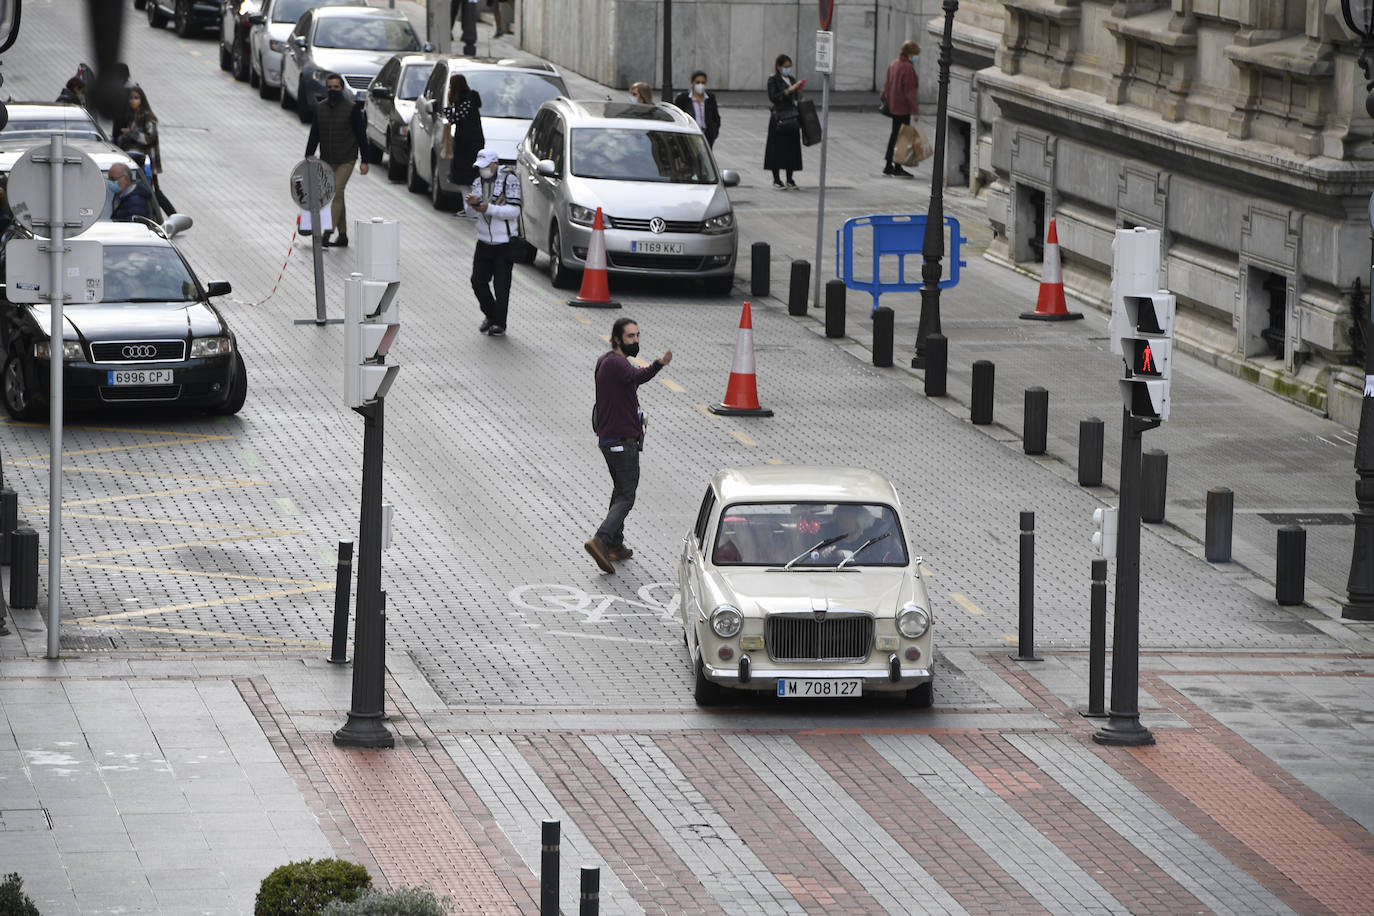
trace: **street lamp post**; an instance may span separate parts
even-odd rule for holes
[[[1354,465],[1358,478],[1356,485],[1355,533],[1347,588],[1348,600],[1342,611],[1342,618],[1374,621],[1374,344],[1370,337],[1374,331],[1374,288],[1371,288],[1371,310],[1359,317],[1365,324],[1365,380]],[[1341,9],[1347,25],[1361,39],[1362,49],[1359,61],[1366,77],[1366,109],[1374,118],[1374,0],[1342,0]],[[1370,202],[1371,232],[1371,280],[1374,280],[1374,194]]]
[[[939,59],[936,136],[932,164],[931,193],[922,248],[923,261],[922,272],[921,307],[913,368],[926,368],[926,342],[929,336],[941,334],[939,282],[943,273],[942,260],[945,253],[944,240],[943,192],[945,162],[946,122],[950,66],[952,62],[952,32],[954,15],[959,5],[958,0],[943,0],[945,19]]]

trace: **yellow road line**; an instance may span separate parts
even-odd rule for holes
[[[63,464],[62,471],[72,473],[84,473],[107,474],[120,476],[139,477],[168,478],[217,482],[225,482],[252,485],[257,485],[267,483],[262,481],[170,472],[144,471],[131,471],[118,469],[72,466]]]
[[[156,552],[248,540],[262,539],[273,535],[253,534],[160,545],[137,546],[120,549],[82,554],[71,556],[72,560],[89,559],[139,553]]]
[[[580,313],[573,313],[572,317],[579,322],[585,325],[590,325],[591,323],[590,319],[585,315]]]
[[[318,592],[333,587],[332,583],[327,585],[319,585],[295,589],[291,589],[200,601],[148,609],[141,609],[102,615],[96,615],[77,618],[75,622],[84,625],[94,625],[106,621],[128,619],[181,611],[204,607],[221,606],[257,600]]]
[[[695,404],[694,407],[702,414],[709,417],[713,417],[706,404]]]
[[[122,427],[112,427],[77,425],[68,425],[63,428],[69,431],[78,430],[82,431],[111,432],[144,435],[157,435],[174,437],[193,436],[209,439],[231,439],[236,437],[229,435],[188,433],[184,431],[175,431]],[[47,423],[21,423],[10,420],[5,420],[3,425],[30,426],[47,426]]]
[[[670,379],[660,378],[658,381],[670,390],[679,393],[685,393],[686,389],[678,383]]]
[[[923,577],[933,577],[936,573],[923,563],[918,566]]]
[[[742,444],[749,447],[757,447],[759,443],[743,432],[738,430],[731,430],[731,435],[735,438]]]
[[[1002,634],[1005,641],[1012,645],[1019,645],[1019,638],[1014,634]]]
[[[190,629],[113,624],[109,624],[102,628],[124,631],[145,632],[173,635],[181,635],[215,637],[256,641],[295,646],[310,646],[328,649],[332,644],[327,641],[265,636],[238,633]],[[139,651],[168,651],[156,649],[144,650],[139,648]]]
[[[783,465],[787,463],[780,459],[772,458],[766,460],[766,463],[774,465]]]
[[[123,521],[138,524],[150,524],[248,531],[274,535],[297,535],[307,533],[303,530],[278,528],[194,520],[165,519],[92,513],[63,512],[64,517],[97,520]],[[46,512],[47,506],[34,510],[41,514]]]
[[[241,484],[234,483],[207,486],[154,491],[68,501],[62,503],[63,508],[91,504],[133,500],[163,496],[180,495],[224,489],[260,485],[256,483],[250,484]],[[27,511],[38,511],[44,507],[35,505],[22,507]]]
[[[288,584],[312,585],[324,588],[333,585],[327,581],[278,577],[258,576],[245,574],[210,572],[195,570],[112,564],[73,562],[64,556],[62,565],[85,568],[148,573],[163,573],[173,575],[184,575],[196,577]]]
[[[201,436],[134,445],[63,451],[64,457],[91,454],[97,454],[137,450],[162,447],[176,444],[208,442],[231,437],[217,437]],[[47,462],[49,455],[35,455],[31,456],[22,456],[12,459],[10,463],[17,463],[21,462],[30,463],[37,461]]]
[[[956,593],[950,593],[949,597],[971,614],[980,615],[984,614],[984,611],[964,595]]]

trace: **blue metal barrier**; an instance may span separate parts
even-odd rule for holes
[[[867,291],[873,296],[873,310],[878,308],[880,295],[885,292],[920,290],[924,283],[920,278],[920,257],[925,234],[926,214],[890,214],[855,217],[848,220],[836,232],[836,277],[844,282],[847,288]],[[961,268],[968,266],[961,256],[961,247],[968,240],[961,236],[958,221],[952,217],[945,217],[944,223],[949,233],[949,249],[944,259],[949,269],[949,276],[938,281],[940,289],[948,289],[957,285]],[[872,228],[872,280],[863,280],[854,278],[854,232],[856,228]],[[893,255],[898,257],[897,281],[885,283],[881,278],[881,258]],[[917,257],[916,279],[907,281],[905,259],[909,254]]]

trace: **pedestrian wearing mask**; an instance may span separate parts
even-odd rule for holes
[[[474,250],[471,283],[484,317],[479,327],[479,332],[495,337],[505,336],[513,266],[511,239],[519,235],[521,199],[520,183],[512,169],[499,167],[498,153],[492,149],[483,149],[478,153],[474,164],[479,172],[465,203],[475,214],[478,239]]]
[[[318,147],[321,159],[333,169],[335,189],[330,211],[333,230],[337,235],[331,243],[330,232],[323,233],[322,244],[326,246],[348,247],[345,188],[356,164],[361,174],[367,175],[369,168],[365,152],[367,148],[362,104],[346,96],[343,77],[331,72],[324,78],[327,98],[316,106],[305,154],[310,158]]]
[[[447,124],[443,144],[445,158],[451,158],[450,179],[455,187],[470,187],[477,177],[477,170],[474,163],[479,152],[486,145],[480,114],[481,99],[476,91],[470,89],[464,75],[456,73],[450,79],[448,102],[442,113]]]
[[[796,102],[806,81],[793,80],[792,61],[787,54],[779,54],[775,61],[775,73],[767,80],[767,90],[772,109],[770,115],[763,166],[772,173],[774,189],[798,190],[793,178],[794,172],[802,169],[802,160],[800,122]],[[786,171],[786,186],[780,177],[780,169]]]
[[[882,106],[891,120],[891,130],[886,149],[884,175],[909,178],[914,176],[893,162],[894,149],[903,125],[911,123],[911,119],[918,114],[918,78],[915,67],[920,48],[914,40],[907,40],[901,46],[898,57],[889,66],[880,99]]]
[[[594,371],[595,387],[594,429],[613,484],[609,510],[597,531],[583,546],[603,572],[615,573],[614,561],[630,559],[634,551],[624,542],[624,522],[636,499],[644,426],[637,395],[637,388],[654,377],[673,359],[670,349],[646,367],[640,369],[630,362],[640,351],[640,332],[636,321],[621,317],[614,322],[610,337],[611,349],[597,360]]]
[[[693,117],[702,129],[709,145],[712,147],[720,129],[720,119],[715,96],[707,92],[707,74],[703,71],[698,70],[691,75],[691,92],[685,91],[677,95],[674,101],[676,106]]]
[[[135,183],[128,167],[123,162],[116,162],[107,170],[107,185],[112,195],[111,221],[132,222],[136,216],[151,217],[151,204],[149,191],[144,187]]]
[[[641,81],[632,84],[629,88],[631,98],[631,102],[643,104],[654,104],[652,89],[649,83]]]
[[[141,86],[135,84],[128,89],[126,110],[119,132],[116,136],[116,144],[121,148],[132,153],[141,154],[144,169],[164,215],[174,214],[176,210],[161,189],[159,176],[162,171],[158,119],[148,102],[147,96]]]

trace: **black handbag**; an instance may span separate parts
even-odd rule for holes
[[[773,116],[775,126],[778,131],[783,132],[797,132],[800,128],[799,114],[796,108],[788,108],[774,111]]]
[[[891,112],[886,99],[880,99],[878,109],[881,114],[885,116],[891,116]]]
[[[821,126],[814,102],[808,98],[797,103],[798,116],[797,120],[800,126],[802,143],[807,146],[812,146],[820,142],[822,138]]]

